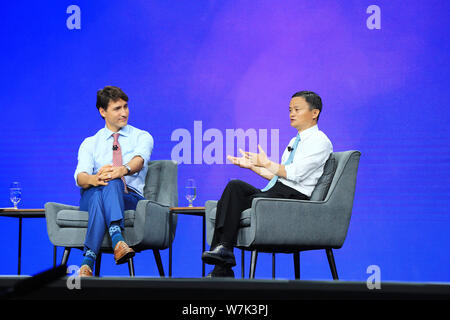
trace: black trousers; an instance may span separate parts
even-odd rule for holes
[[[251,207],[253,198],[282,198],[289,199],[310,200],[307,196],[290,187],[289,187],[278,181],[272,188],[264,192],[245,182],[240,180],[231,180],[225,188],[220,199],[217,204],[215,229],[211,245],[212,249],[220,243],[231,247],[235,245],[240,224],[241,213],[245,210]]]

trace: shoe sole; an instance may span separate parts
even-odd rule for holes
[[[211,256],[207,254],[203,254],[202,257],[203,262],[207,264],[214,265],[222,265],[231,267],[236,266],[236,264],[235,259],[230,258],[228,259],[218,258],[220,257],[215,256]]]
[[[126,263],[127,261],[135,256],[135,252],[134,251],[130,251],[128,252],[123,256],[116,261],[116,265],[118,265]]]
[[[235,278],[234,274],[232,275],[209,275],[204,278],[206,278],[210,279],[211,278]]]

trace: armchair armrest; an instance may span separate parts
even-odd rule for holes
[[[57,217],[58,212],[62,210],[79,210],[79,207],[75,206],[51,202],[47,202],[45,205],[45,213],[47,229],[48,234],[50,241],[53,241],[55,234],[60,228],[56,223]]]
[[[140,200],[136,206],[134,228],[137,238],[133,242],[138,244],[136,248],[143,247],[156,247],[162,249],[168,248],[170,241],[174,239],[177,222],[177,215],[173,213],[172,220],[172,234],[170,238],[168,224],[169,220],[170,206],[164,205],[152,200]]]
[[[275,245],[288,247],[293,246],[299,247],[318,246],[338,248],[342,246],[346,236],[350,218],[350,215],[345,215],[345,206],[335,201],[314,201],[287,199],[266,198],[257,198],[252,201],[251,224],[255,226],[254,232],[255,232],[253,245]]]

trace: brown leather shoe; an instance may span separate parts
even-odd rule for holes
[[[80,269],[79,270],[79,276],[82,277],[92,277],[93,275],[91,268],[87,265],[82,265]]]
[[[126,262],[135,255],[135,251],[131,248],[123,241],[119,241],[116,245],[114,249],[114,258],[116,262],[116,265],[122,264]]]

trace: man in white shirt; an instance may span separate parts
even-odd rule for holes
[[[92,271],[106,231],[108,231],[112,241],[112,247],[117,265],[127,262],[136,253],[125,243],[122,233],[124,227],[123,216],[125,210],[135,210],[138,200],[143,200],[143,190],[150,157],[153,147],[153,138],[149,133],[127,124],[129,113],[127,96],[119,87],[107,86],[97,92],[97,107],[102,117],[105,121],[105,127],[101,129],[93,136],[86,138],[81,144],[78,154],[78,163],[74,176],[76,184],[81,188],[80,210],[89,212],[88,227],[84,247],[84,258],[79,272],[80,276],[92,276]]]
[[[228,183],[217,205],[215,229],[210,251],[205,251],[202,256],[204,262],[215,266],[214,270],[207,277],[235,277],[232,268],[236,264],[233,250],[236,240],[242,211],[251,207],[253,198],[282,198],[308,200],[323,172],[324,165],[333,149],[332,144],[326,135],[318,129],[317,123],[322,109],[322,100],[316,93],[309,91],[299,91],[292,96],[289,106],[290,124],[298,131],[296,137],[292,138],[282,157],[281,164],[270,161],[260,146],[258,153],[245,152],[240,150],[242,157],[227,156],[229,160],[234,164],[251,170],[270,181],[266,187],[261,190],[240,180],[233,180]]]

